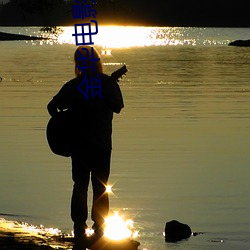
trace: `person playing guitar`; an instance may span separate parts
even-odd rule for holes
[[[106,189],[110,172],[110,162],[112,146],[111,138],[113,113],[119,113],[124,106],[122,94],[119,86],[117,82],[119,77],[127,71],[126,66],[119,72],[115,72],[110,76],[104,74],[99,54],[93,47],[87,46],[79,46],[75,52],[74,56],[76,77],[65,84],[49,103],[47,107],[49,113],[52,117],[47,128],[47,138],[52,151],[57,154],[65,156],[71,156],[72,164],[72,178],[74,183],[71,201],[71,217],[74,224],[74,235],[76,243],[84,241],[86,236],[85,231],[87,227],[86,222],[88,215],[87,198],[88,186],[91,177],[93,191],[93,201],[91,217],[94,223],[92,227],[96,236],[102,236],[104,220],[108,215],[109,209],[109,204],[108,195]],[[98,81],[98,92],[95,85]],[[92,90],[90,91],[88,86],[92,86]]]

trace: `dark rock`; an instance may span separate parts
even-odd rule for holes
[[[203,232],[193,232],[192,235],[194,236],[203,235],[205,233]]]
[[[0,32],[0,41],[7,41],[22,40],[41,40],[46,38],[39,37],[29,36],[25,35],[15,34]]]
[[[237,40],[229,43],[229,46],[233,46],[246,47],[250,47],[250,39],[248,40]]]
[[[165,241],[168,242],[176,242],[181,240],[186,239],[190,237],[192,233],[191,228],[187,225],[174,220],[171,221],[166,223],[165,228]]]
[[[139,242],[132,240],[128,240],[114,241],[101,238],[88,248],[91,250],[138,250],[138,248],[140,244]]]

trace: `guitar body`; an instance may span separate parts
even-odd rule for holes
[[[71,155],[72,135],[72,123],[70,113],[67,111],[59,111],[55,116],[51,117],[48,123],[46,133],[49,146],[53,153],[66,157],[68,157]]]
[[[53,153],[54,153],[61,156],[67,157],[71,156],[71,151],[72,147],[74,144],[74,124],[73,118],[70,112],[68,110],[66,111],[62,111],[58,112],[55,116],[51,117],[48,123],[46,133],[49,146]],[[113,73],[112,72],[111,78],[116,81],[124,74],[128,71],[125,65]]]

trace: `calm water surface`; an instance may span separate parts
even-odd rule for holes
[[[105,70],[109,74],[125,62],[130,70],[120,83],[125,102],[125,107],[120,115],[114,116],[112,171],[110,180],[114,193],[110,198],[111,210],[117,211],[135,221],[135,226],[140,232],[141,249],[149,250],[184,249],[249,249],[250,245],[249,235],[250,229],[249,211],[250,207],[249,182],[250,170],[250,48],[227,47],[228,40],[250,37],[250,29],[179,29],[169,31],[155,28],[151,35],[157,33],[151,45],[145,47],[137,45],[119,49],[119,44],[111,46],[112,55],[102,56]],[[70,198],[72,189],[70,159],[53,155],[48,148],[45,136],[45,130],[49,117],[45,106],[64,83],[74,77],[73,54],[76,48],[74,44],[65,43],[52,45],[28,42],[0,42],[0,75],[3,79],[0,83],[0,213],[5,213],[19,215],[24,221],[56,227],[69,232],[72,226],[70,219]],[[165,244],[162,233],[166,222],[175,219],[190,225],[193,231],[205,232],[204,234],[176,244]],[[166,45],[166,38],[171,35],[171,41],[179,40],[176,46]],[[24,32],[38,32],[33,28],[25,28]],[[160,46],[154,46],[159,37],[163,41]],[[191,37],[195,43],[185,43]],[[97,48],[102,49],[100,42]]]

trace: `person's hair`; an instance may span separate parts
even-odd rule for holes
[[[87,75],[96,74],[102,74],[103,72],[102,65],[99,53],[97,51],[95,48],[90,46],[85,45],[83,46],[79,46],[75,52],[74,56],[75,66],[75,73],[77,77],[82,75],[83,74],[89,74]],[[83,68],[83,67],[87,67],[88,68]],[[92,54],[93,51],[93,56]],[[95,60],[98,59],[100,60]],[[82,71],[81,69],[82,67]]]

